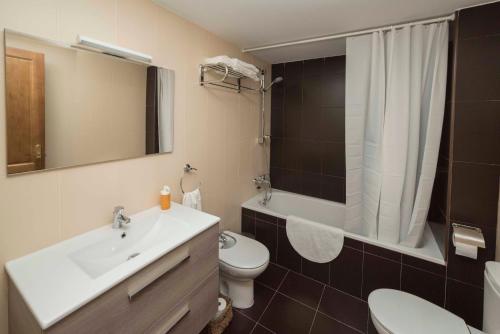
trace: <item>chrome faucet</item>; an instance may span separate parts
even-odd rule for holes
[[[113,229],[117,229],[122,228],[124,224],[126,224],[130,223],[131,219],[124,214],[124,207],[122,206],[117,206],[114,208],[113,215],[113,220],[112,227]]]
[[[270,177],[268,174],[264,174],[257,177],[252,180],[257,189],[259,190],[263,188],[264,190],[263,199],[259,202],[261,205],[266,206],[269,201],[271,200],[272,194],[272,187]]]

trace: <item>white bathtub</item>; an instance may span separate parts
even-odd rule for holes
[[[316,222],[337,227],[342,228],[345,215],[345,204],[288,192],[273,189],[272,199],[265,207],[259,203],[262,199],[263,195],[259,194],[242,204],[242,207],[274,216],[280,218],[286,219],[287,215],[292,215],[307,219]],[[359,241],[381,247],[412,256],[438,264],[445,265],[445,260],[442,251],[445,248],[440,246],[432,230],[428,224],[424,233],[424,243],[422,248],[412,248],[383,242],[363,236],[345,231],[345,236]]]

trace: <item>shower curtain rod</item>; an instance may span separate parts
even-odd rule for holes
[[[391,25],[368,29],[324,36],[320,37],[306,39],[288,42],[274,44],[256,47],[241,49],[244,53],[290,46],[312,43],[317,42],[337,39],[342,38],[362,35],[367,34],[378,31],[384,31],[393,29],[397,29],[418,24],[428,24],[446,21],[453,21],[455,18],[455,14],[451,14],[446,16],[411,22],[400,24]]]

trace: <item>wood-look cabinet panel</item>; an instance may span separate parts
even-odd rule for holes
[[[25,321],[33,318],[17,290],[11,288],[12,296],[9,301],[11,311],[9,317],[11,334],[39,333],[60,334],[64,333],[81,334],[93,333],[98,334],[125,334],[150,333],[155,329],[168,327],[167,316],[175,318],[176,312],[179,318],[175,323],[182,321],[196,312],[200,313],[198,304],[199,300],[204,310],[213,316],[217,302],[218,288],[218,226],[216,225],[165,255],[159,259],[47,329],[43,331],[36,325],[27,327]],[[201,315],[193,318],[193,324],[188,328],[198,328],[200,323],[204,326],[211,318]],[[181,315],[179,301],[189,303],[189,312]],[[173,326],[169,329],[173,331],[179,326]],[[204,302],[203,298],[212,298]],[[212,291],[202,291],[208,288]],[[163,324],[158,322],[163,319]],[[191,332],[181,332],[186,334]]]

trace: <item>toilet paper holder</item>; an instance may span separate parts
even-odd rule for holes
[[[486,248],[485,241],[482,231],[480,228],[465,225],[456,223],[452,223],[453,231],[453,243],[456,247],[456,244],[464,244],[480,248]]]

